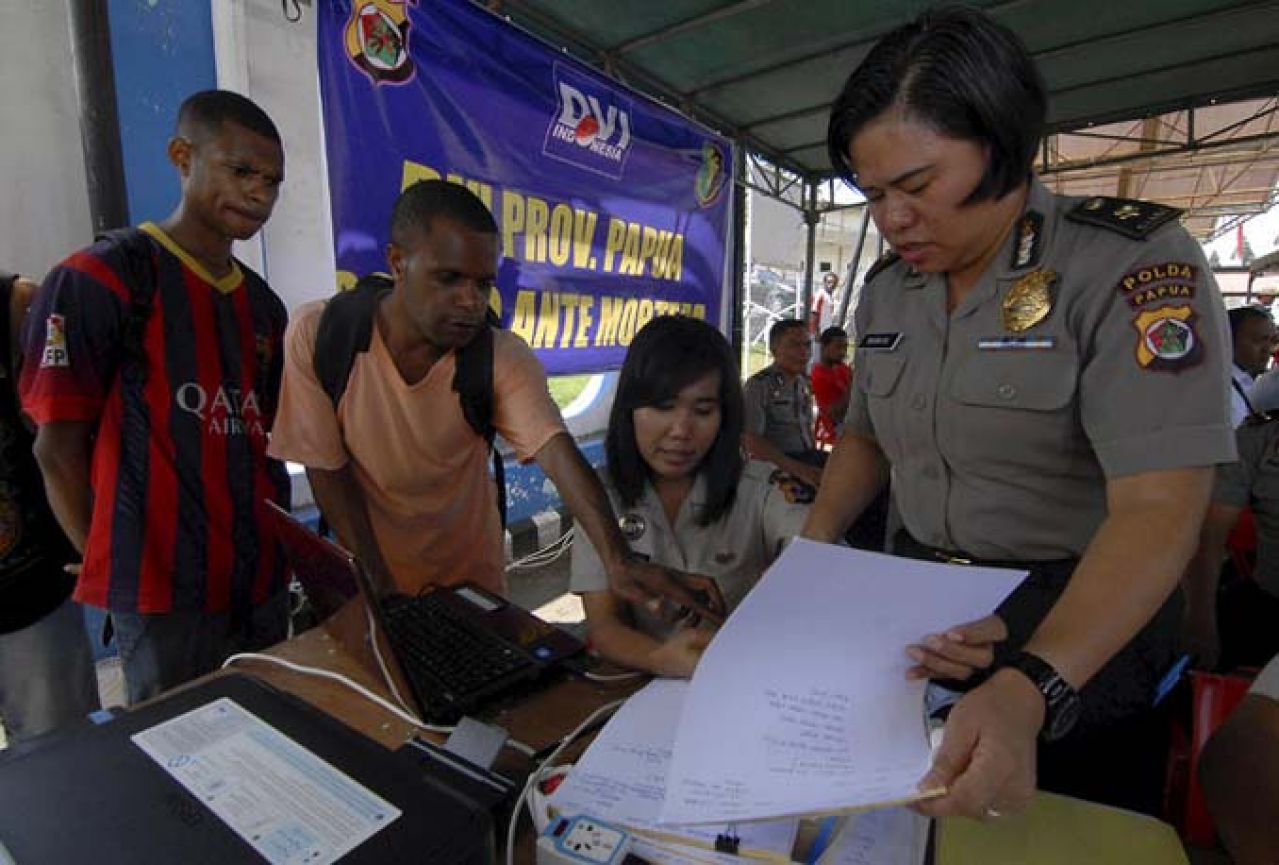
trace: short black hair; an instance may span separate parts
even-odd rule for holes
[[[177,121],[177,134],[195,140],[207,133],[214,132],[225,122],[232,122],[281,145],[281,138],[275,124],[261,107],[243,95],[228,90],[205,90],[193,94],[185,99],[179,107]]]
[[[403,243],[407,235],[415,230],[429,232],[435,219],[445,217],[472,231],[487,234],[497,234],[498,228],[493,215],[478,196],[460,184],[438,179],[416,182],[402,191],[393,208],[390,226],[390,237],[393,242]]]
[[[631,343],[622,368],[611,412],[605,443],[608,474],[625,507],[633,507],[640,499],[651,471],[636,446],[633,410],[672,401],[681,390],[711,372],[719,372],[720,427],[715,440],[697,471],[706,478],[707,500],[697,522],[706,527],[723,517],[732,506],[744,464],[741,450],[744,410],[737,363],[729,343],[719,331],[700,319],[677,315],[656,317],[642,328]]]
[[[986,172],[965,203],[1003,197],[1028,179],[1046,120],[1047,100],[1045,84],[1027,49],[1016,35],[977,9],[949,7],[929,11],[883,37],[850,76],[832,106],[827,141],[829,156],[837,172],[856,186],[856,168],[848,159],[849,144],[867,124],[895,106],[949,138],[973,141],[989,149]]]
[[[1228,309],[1228,317],[1232,341],[1237,339],[1238,332],[1245,322],[1251,319],[1261,319],[1273,324],[1274,320],[1270,311],[1261,307],[1249,305]]]
[[[824,347],[839,339],[848,340],[848,333],[842,327],[832,326],[827,328],[820,334],[819,339],[820,344]]]
[[[803,329],[806,325],[801,319],[795,318],[778,319],[769,330],[768,341],[770,352],[774,349],[777,343],[784,335],[789,330],[798,328]]]

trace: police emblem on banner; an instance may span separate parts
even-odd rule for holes
[[[369,77],[375,85],[405,83],[413,77],[415,68],[409,53],[409,33],[410,25],[406,6],[410,1],[416,5],[416,0],[357,0],[352,5],[351,14],[344,32],[345,50],[352,63]]]
[[[629,541],[635,541],[643,536],[647,528],[645,519],[640,514],[629,512],[618,518],[618,522],[619,528],[624,537]]]
[[[1136,357],[1141,368],[1157,371],[1177,371],[1196,364],[1202,355],[1202,346],[1195,328],[1197,316],[1190,306],[1166,306],[1145,311],[1134,317],[1133,324],[1138,334]]]
[[[723,186],[726,175],[725,164],[725,156],[721,149],[712,142],[708,141],[703,144],[701,152],[701,164],[695,179],[695,194],[700,207],[706,207],[717,199]]]

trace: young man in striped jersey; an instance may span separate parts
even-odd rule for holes
[[[185,100],[167,152],[181,179],[182,201],[165,221],[110,235],[63,261],[47,277],[30,314],[21,384],[24,409],[39,426],[35,448],[55,515],[83,558],[74,598],[110,611],[121,653],[128,699],[137,702],[215,668],[233,651],[270,645],[286,635],[287,607],[283,566],[264,516],[264,498],[288,504],[289,490],[285,467],[265,454],[281,378],[286,308],[262,279],[231,256],[232,242],[254,236],[272,212],[284,175],[284,155],[276,126],[256,104],[232,92],[204,91]]]

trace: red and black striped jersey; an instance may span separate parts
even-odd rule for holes
[[[287,313],[280,299],[259,276],[240,264],[218,280],[154,224],[145,224],[156,279],[148,310],[126,274],[137,273],[120,243],[106,239],[67,258],[48,275],[28,316],[20,389],[25,410],[37,424],[83,420],[97,424],[91,473],[94,496],[91,522],[76,600],[118,612],[161,613],[177,610],[245,611],[283,588],[283,563],[265,515],[264,499],[288,505],[289,481],[283,464],[265,454],[281,381]]]

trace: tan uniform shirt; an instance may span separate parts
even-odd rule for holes
[[[1066,219],[1078,204],[1083,219],[1106,213],[1121,230],[1145,222],[1158,205],[1057,197],[1035,180],[1024,213],[989,270],[952,313],[946,313],[946,277],[915,273],[899,259],[866,285],[857,311],[854,392],[844,430],[874,439],[891,462],[893,490],[907,530],[922,543],[986,558],[1034,561],[1080,556],[1106,515],[1105,479],[1154,470],[1209,465],[1233,460],[1235,449],[1229,418],[1230,341],[1221,298],[1198,245],[1176,223],[1165,223],[1134,239],[1113,229]]]
[[[765,438],[785,453],[791,454],[814,449],[812,430],[814,419],[812,390],[806,375],[798,375],[790,380],[774,365],[770,365],[749,378],[744,386],[744,431]]]
[[[357,355],[337,410],[315,374],[313,353],[323,302],[301,307],[286,333],[284,379],[269,454],[317,469],[334,470],[350,464],[357,483],[364,493],[374,534],[399,591],[414,595],[425,587],[473,581],[498,594],[505,594],[503,537],[489,465],[489,446],[465,421],[457,393],[452,388],[457,356],[451,351],[433,365],[423,379],[411,385],[403,380],[375,325],[368,350]],[[531,459],[551,437],[565,430],[559,412],[548,392],[544,369],[523,340],[505,330],[494,333],[494,425],[522,461]]]
[[[776,471],[773,465],[752,460],[745,467],[733,505],[722,518],[706,527],[697,524],[706,496],[705,481],[700,475],[672,527],[654,488],[646,484],[641,500],[633,507],[624,507],[611,483],[604,482],[622,529],[632,550],[652,562],[686,572],[712,576],[717,582],[730,612],[735,609],[782,549],[783,543],[800,533],[809,505],[789,502],[783,488],[769,481]],[[598,554],[579,526],[574,539],[571,564],[571,589],[576,592],[607,591],[608,579]],[[637,629],[660,639],[670,634],[671,625],[650,615],[644,607],[633,607]]]
[[[1258,541],[1258,558],[1255,577],[1259,585],[1272,595],[1279,597],[1279,420],[1263,423],[1246,423],[1236,431],[1239,455],[1239,461],[1218,466],[1213,495],[1214,501],[1241,508],[1251,507],[1256,520]]]

